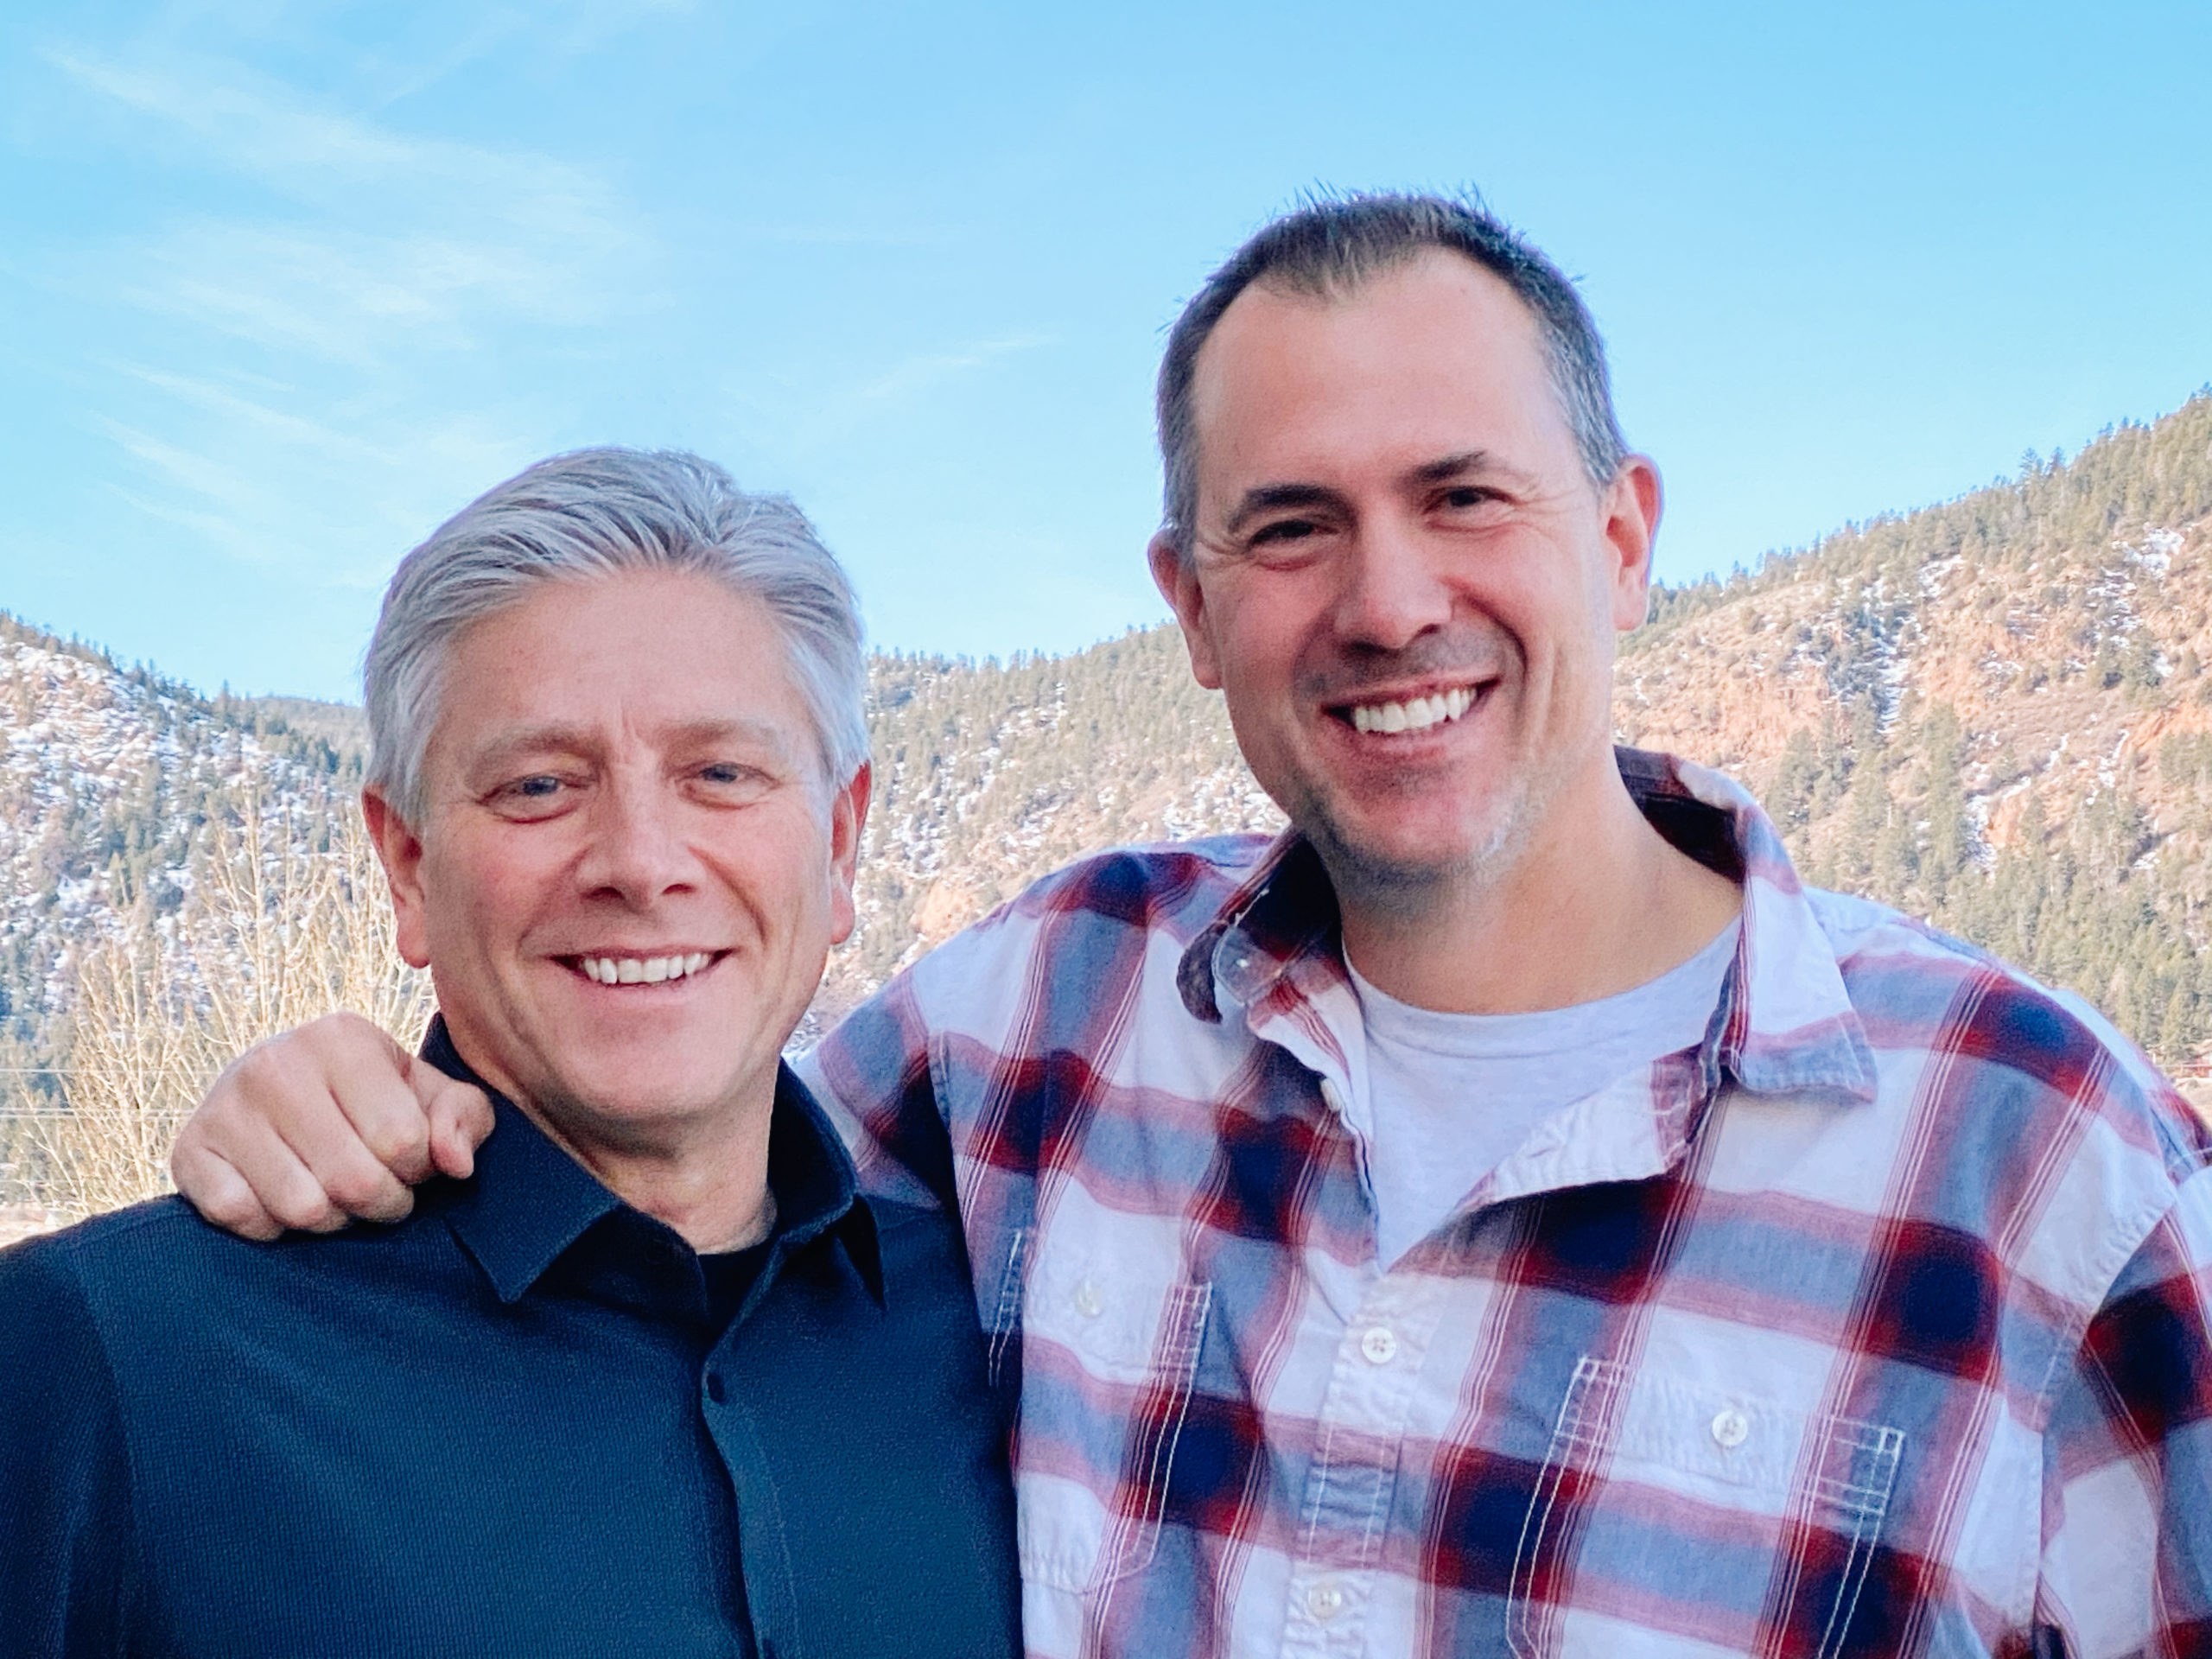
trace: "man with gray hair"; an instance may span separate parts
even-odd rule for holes
[[[143,1205],[0,1253],[0,1656],[1007,1656],[1017,1644],[1004,1412],[995,1405],[957,1227],[946,1209],[861,1196],[836,1134],[779,1057],[852,913],[854,855],[868,794],[859,622],[844,575],[788,501],[747,496],[696,456],[601,449],[539,464],[462,510],[399,565],[365,666],[374,753],[362,804],[388,876],[402,953],[433,975],[440,1008],[411,1078],[427,1103],[487,1092],[500,1132],[474,1154],[448,1137],[437,1154],[454,1171],[395,1224],[257,1248],[206,1228],[176,1199]]]
[[[807,1074],[861,1126],[871,1189],[957,1198],[994,1344],[1021,1369],[1017,1469],[1027,1645],[1040,1659],[1319,1656],[2143,1656],[2212,1653],[2212,1135],[2094,1011],[1891,911],[1802,884],[1775,830],[1743,789],[1707,770],[1610,742],[1614,641],[1643,618],[1660,480],[1619,439],[1595,330],[1569,282],[1505,226],[1465,202],[1387,195],[1315,203],[1262,229],[1192,300],[1171,335],[1159,385],[1166,516],[1149,553],[1202,683],[1223,690],[1243,756],[1293,823],[1287,835],[1122,850],[1064,870],[911,967],[812,1052]],[[313,1028],[278,1045],[304,1090],[218,1090],[179,1151],[178,1175],[238,1221],[327,1218],[272,1149],[279,1128],[340,1168],[349,1103],[375,1092]]]

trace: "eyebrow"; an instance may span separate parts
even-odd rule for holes
[[[550,752],[586,753],[598,747],[598,738],[588,728],[553,723],[521,728],[494,740],[469,758],[471,769],[493,767],[524,755]],[[772,723],[741,718],[711,718],[683,722],[666,729],[671,746],[732,740],[758,743],[774,751],[779,758],[788,758],[790,749],[780,729]]]
[[[1511,470],[1498,467],[1488,452],[1478,449],[1454,454],[1421,465],[1406,474],[1406,481],[1416,485],[1433,485],[1445,482],[1469,473],[1487,470]]]
[[[1264,486],[1248,491],[1225,519],[1224,531],[1234,535],[1257,516],[1274,511],[1320,507],[1348,512],[1351,503],[1340,492],[1319,485],[1294,483]]]

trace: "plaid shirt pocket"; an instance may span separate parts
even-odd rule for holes
[[[1713,1384],[1584,1356],[1563,1399],[1516,1551],[1506,1614],[1508,1647],[1518,1656],[1599,1649],[1574,1636],[1575,1614],[1587,1609],[1617,1633],[1624,1623],[1688,1638],[1714,1650],[1826,1658],[1870,1651],[1850,1633],[1875,1557],[1905,1442],[1902,1431],[1840,1416],[1803,1413]]]
[[[1020,1556],[1024,1580],[1044,1587],[1089,1594],[1146,1567],[1154,1556],[1177,1443],[1189,1405],[1211,1305],[1211,1286],[1183,1275],[1173,1253],[1161,1259],[1142,1251],[1046,1250],[1031,1265],[1023,1300],[1020,1491]],[[1171,1270],[1147,1279],[1145,1269],[1156,1260]]]

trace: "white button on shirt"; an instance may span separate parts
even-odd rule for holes
[[[1334,1581],[1325,1580],[1311,1586],[1306,1598],[1308,1612],[1317,1620],[1326,1621],[1332,1620],[1343,1611],[1346,1600],[1345,1592],[1340,1584]]]
[[[1724,1449],[1732,1450],[1741,1445],[1748,1438],[1750,1425],[1743,1414],[1732,1408],[1723,1409],[1713,1418],[1710,1432],[1714,1441]]]
[[[1367,1361],[1376,1366],[1388,1364],[1396,1356],[1398,1345],[1395,1333],[1388,1327],[1378,1325],[1370,1328],[1363,1333],[1360,1341],[1361,1352]]]

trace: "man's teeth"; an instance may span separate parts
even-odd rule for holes
[[[712,961],[711,953],[699,952],[686,955],[645,958],[585,956],[579,959],[586,976],[603,984],[655,983],[687,976],[698,971]]]
[[[1351,722],[1358,732],[1400,733],[1423,729],[1446,721],[1456,721],[1465,714],[1475,700],[1474,691],[1464,687],[1407,701],[1352,706]]]

